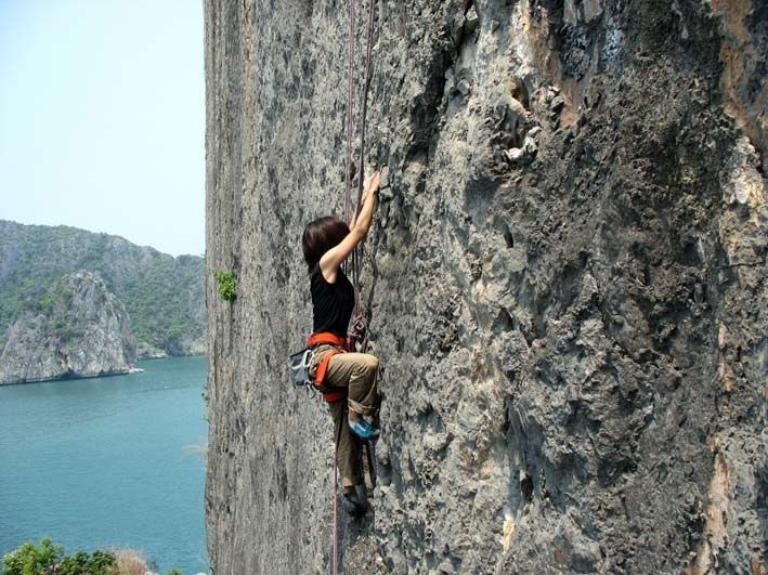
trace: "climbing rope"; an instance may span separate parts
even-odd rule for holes
[[[344,204],[344,213],[345,221],[349,222],[351,214],[352,166],[353,113],[354,95],[354,85],[353,78],[356,28],[355,15],[355,0],[349,0],[348,5],[349,30],[348,47],[348,83],[347,106],[347,120],[346,118],[347,130],[346,189]]]
[[[375,0],[370,0],[368,4],[367,40],[361,112],[359,120],[359,133],[360,137],[357,182],[357,199],[355,211],[355,219],[358,217],[361,209],[364,179],[365,155],[365,138],[368,94],[371,80],[372,56],[374,38]],[[355,291],[355,307],[349,332],[350,340],[363,342],[363,352],[367,341],[367,328],[365,320],[365,304],[359,292],[359,284],[360,268],[362,264],[362,250],[361,246],[356,246],[351,254],[352,272],[352,281]],[[352,140],[351,131],[353,111],[350,104],[347,111],[347,129],[348,133],[347,146],[347,179],[346,202],[351,203]],[[351,73],[352,68],[350,59],[350,72],[348,80],[348,102],[351,101],[354,89],[353,77]],[[354,35],[355,25],[350,23],[350,36]],[[350,45],[350,55],[353,49],[353,41]],[[349,13],[354,14],[354,7]]]
[[[366,55],[365,72],[363,88],[362,105],[360,120],[360,160],[358,182],[357,211],[359,212],[361,205],[363,189],[364,162],[365,154],[365,136],[367,109],[367,99],[370,84],[373,42],[374,10],[375,0],[369,0]]]
[[[346,126],[347,130],[346,185],[344,203],[344,220],[349,222],[352,211],[353,133],[353,121],[355,94],[353,77],[355,54],[356,24],[355,4],[357,0],[349,0],[348,5],[349,29],[347,110]],[[367,98],[370,84],[375,10],[375,0],[368,0],[368,17],[366,53],[361,112],[359,123],[360,141],[357,189],[358,195],[355,210],[355,220],[359,215],[362,199],[365,151],[365,133],[367,110]],[[355,309],[349,334],[352,339],[357,335],[361,339],[366,333],[364,314],[364,305],[359,293],[359,269],[361,262],[359,248],[355,247],[352,256],[352,281],[355,292]],[[338,575],[339,564],[338,503],[338,467],[337,463],[341,426],[339,424],[336,436],[333,467],[333,541],[332,574]],[[375,481],[371,445],[367,444],[367,461],[373,484]],[[343,425],[344,411],[339,422]]]
[[[339,520],[338,515],[338,467],[337,463],[338,453],[338,449],[344,417],[347,415],[343,409],[337,425],[333,467],[333,474],[334,478],[333,485],[333,533],[332,546],[333,550],[332,567],[332,571],[333,575],[338,575],[338,569],[339,557],[338,546],[339,542],[338,531]]]

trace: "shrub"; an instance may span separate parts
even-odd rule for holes
[[[114,550],[116,558],[116,566],[113,575],[144,575],[149,569],[143,557],[136,551],[126,549]]]
[[[205,404],[206,410],[204,417],[203,417],[205,421],[210,422],[209,415],[209,402],[210,398],[207,380],[206,382],[203,391],[201,392],[201,396]]]
[[[228,272],[221,270],[219,270],[213,273],[218,285],[218,291],[221,297],[226,301],[232,302],[236,298],[237,280],[236,275],[232,272]]]
[[[114,575],[114,568],[117,560],[113,554],[103,551],[96,551],[91,554],[81,550],[70,556],[65,556],[62,547],[54,545],[48,538],[41,540],[38,546],[28,542],[3,557],[3,574],[8,575]]]
[[[73,556],[63,558],[56,571],[56,575],[112,575],[116,560],[115,556],[108,552],[98,550],[89,555],[87,552],[81,551],[76,552]]]
[[[44,574],[51,571],[59,561],[63,553],[63,548],[53,545],[49,539],[42,539],[38,547],[31,543],[25,543],[19,548],[4,555],[3,559],[4,575],[33,575]]]

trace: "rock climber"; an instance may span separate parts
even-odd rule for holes
[[[302,239],[303,255],[309,271],[311,296],[313,307],[313,332],[308,341],[313,354],[309,369],[310,376],[322,384],[336,431],[336,455],[344,492],[345,502],[352,514],[362,514],[367,508],[362,468],[362,442],[377,437],[378,430],[373,423],[379,406],[379,398],[377,386],[378,359],[370,354],[353,352],[347,335],[356,300],[353,286],[341,267],[356,246],[364,240],[370,228],[378,198],[380,174],[377,170],[367,181],[358,214],[348,223],[335,216],[326,216],[310,222],[305,228]]]

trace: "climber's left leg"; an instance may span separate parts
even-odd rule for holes
[[[336,450],[337,463],[341,478],[341,483],[345,490],[354,490],[355,485],[362,483],[362,464],[360,442],[351,432],[345,415],[346,407],[344,399],[327,404],[334,422],[335,437],[338,442]]]
[[[348,387],[348,423],[353,434],[364,440],[372,439],[378,436],[378,430],[373,426],[372,422],[379,405],[379,400],[377,384],[378,360],[374,355],[350,352],[336,355],[329,362],[326,378],[333,386]]]
[[[354,420],[361,416],[373,417],[378,409],[379,401],[377,377],[379,362],[375,356],[369,354],[352,352],[335,355],[329,362],[326,380],[333,386],[348,388],[348,404],[350,412],[350,420]]]

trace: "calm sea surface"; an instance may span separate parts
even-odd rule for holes
[[[140,361],[137,365],[146,371],[125,376],[0,386],[0,555],[26,542],[48,537],[69,553],[81,549],[89,551],[112,546],[139,550],[148,561],[154,561],[162,573],[175,567],[187,575],[208,571],[204,525],[204,480],[207,433],[204,402],[201,396],[206,380],[207,359],[200,357]]]

